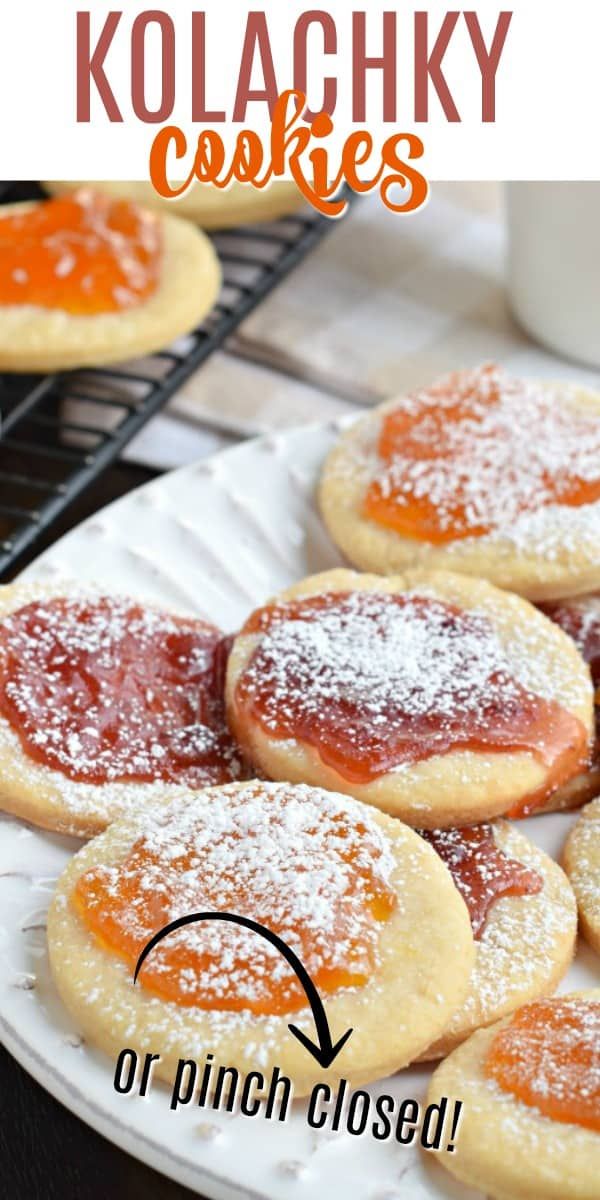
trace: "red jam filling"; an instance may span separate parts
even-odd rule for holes
[[[360,820],[326,792],[251,783],[236,793],[204,793],[202,810],[183,802],[171,805],[156,827],[140,836],[119,866],[98,866],[81,875],[73,892],[74,907],[99,942],[125,960],[133,972],[138,956],[153,934],[176,917],[193,912],[218,910],[248,916],[278,935],[296,952],[321,992],[365,985],[376,965],[379,929],[395,909],[396,896],[388,881],[393,865],[389,849],[376,825]],[[257,1014],[277,1014],[301,1009],[308,1002],[299,980],[278,951],[251,930],[217,921],[192,924],[160,941],[147,957],[139,976],[143,988],[178,1005],[230,1011],[249,1010]]]
[[[559,998],[533,1002],[518,1010],[509,1023],[499,1030],[492,1042],[484,1066],[486,1076],[494,1080],[501,1089],[553,1121],[578,1125],[600,1133],[600,1002],[575,997]]]
[[[236,747],[225,726],[223,691],[227,644],[218,630],[204,621],[174,617],[119,598],[102,597],[97,599],[56,598],[33,601],[0,622],[0,712],[16,733],[27,756],[77,782],[97,784],[120,781],[149,782],[159,780],[196,786],[236,779],[241,771]]]
[[[474,937],[479,938],[483,931],[490,909],[502,896],[521,896],[539,893],[543,887],[543,880],[538,873],[505,853],[497,846],[492,825],[488,823],[457,829],[427,831],[419,830],[420,834],[430,843],[450,870],[456,886],[466,903],[470,916]]]
[[[540,609],[572,638],[585,661],[589,665],[595,692],[596,714],[596,748],[595,757],[600,756],[600,679],[600,596],[591,596],[578,600],[540,604]]]
[[[586,759],[587,739],[583,724],[557,703],[534,694],[513,678],[490,623],[480,614],[466,612],[431,597],[411,594],[347,593],[331,592],[262,608],[251,616],[242,633],[259,635],[249,661],[236,683],[235,704],[237,712],[254,720],[268,736],[278,739],[294,738],[313,746],[322,760],[350,782],[365,783],[399,767],[454,750],[499,751],[530,751],[548,767],[548,788],[571,776]]]
[[[455,373],[428,389],[410,395],[384,417],[378,442],[379,470],[366,492],[363,507],[364,516],[409,538],[440,545],[469,537],[480,537],[496,529],[509,530],[519,517],[552,504],[576,507],[600,500],[600,422],[595,414],[565,403],[531,383],[511,379],[492,364],[478,370]]]
[[[577,600],[539,604],[539,608],[574,640],[582,656],[590,667],[595,693],[595,737],[591,755],[588,761],[582,765],[582,770],[597,770],[600,766],[600,597],[591,596]],[[543,795],[535,795],[528,797],[506,815],[516,818],[523,817],[535,811],[546,798],[548,793],[544,791]]]
[[[53,310],[58,309],[73,315],[91,315],[123,311],[141,303],[152,295],[157,286],[161,254],[160,222],[157,217],[124,200],[118,200],[84,189],[69,196],[45,201],[15,214],[0,217],[0,305],[34,305]]]

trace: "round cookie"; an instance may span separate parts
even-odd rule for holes
[[[588,670],[568,637],[522,599],[462,575],[415,570],[396,577],[382,577],[338,569],[302,580],[252,615],[234,642],[227,666],[226,699],[229,724],[250,761],[268,777],[308,783],[346,792],[418,827],[433,829],[485,821],[525,802],[540,806],[557,778],[572,776],[587,756],[592,720],[592,696]],[[534,741],[524,746],[524,709],[513,708],[513,684],[523,687],[539,718]],[[302,619],[308,598],[316,598],[309,620]],[[491,745],[506,710],[508,724]],[[545,743],[543,759],[535,742],[538,735]],[[474,729],[483,745],[473,740]]]
[[[572,960],[577,932],[577,914],[572,890],[562,870],[553,860],[508,822],[498,821],[484,830],[492,839],[492,847],[475,845],[472,853],[460,830],[449,830],[433,840],[434,847],[440,852],[469,908],[475,937],[476,957],[468,994],[462,1005],[453,1015],[442,1037],[421,1056],[422,1061],[444,1057],[478,1028],[490,1025],[528,1001],[553,992]],[[490,906],[484,915],[482,901],[490,900]]]
[[[0,808],[48,829],[79,836],[90,836],[136,805],[145,805],[158,796],[177,795],[184,788],[242,778],[244,767],[238,749],[225,726],[223,698],[224,643],[220,631],[206,622],[161,611],[138,600],[103,595],[100,589],[65,583],[44,584],[32,582],[0,587]],[[65,662],[72,675],[64,674]]]
[[[574,1120],[555,1119],[537,1105],[568,1104],[573,1083],[586,1090],[598,1117],[600,1050],[597,1031],[600,1018],[600,990],[558,997],[528,1006],[490,1028],[476,1032],[435,1070],[429,1087],[428,1102],[438,1103],[443,1095],[451,1102],[462,1100],[462,1109],[452,1151],[440,1150],[435,1159],[463,1184],[479,1189],[493,1200],[576,1200],[597,1200],[600,1174],[600,1137],[596,1129]],[[538,1074],[531,1076],[526,1057],[517,1086],[526,1082],[538,1104],[530,1103],[500,1085],[495,1075],[491,1076],[488,1063],[508,1029],[549,1016],[555,1021],[571,1013],[591,1031],[576,1041],[567,1023],[550,1035],[551,1025],[535,1039],[523,1038],[513,1050],[537,1054],[546,1049],[547,1057]],[[569,1077],[559,1055],[570,1052],[571,1038],[585,1056],[587,1068]]]
[[[542,605],[542,611],[572,637],[580,653],[589,666],[595,691],[595,741],[590,766],[557,790],[546,806],[547,810],[574,808],[596,797],[600,791],[600,595],[593,594]]]
[[[165,213],[159,217],[137,210],[139,218],[158,232],[160,239],[157,280],[153,290],[145,297],[125,306],[96,312],[72,312],[58,305],[49,307],[27,302],[28,272],[18,267],[19,301],[0,304],[0,370],[36,372],[60,370],[113,363],[161,349],[175,339],[196,327],[210,310],[218,294],[221,280],[220,264],[210,241],[190,223]],[[71,242],[53,267],[57,247],[43,250],[50,269],[55,271],[57,284],[67,283],[75,251]],[[0,210],[0,243],[2,239],[2,222],[7,218],[30,212],[39,205],[34,202],[3,206]],[[78,193],[79,198],[88,198],[92,193]]]
[[[395,573],[415,565],[452,570],[480,577],[537,601],[589,592],[600,585],[600,395],[571,385],[512,380],[497,368],[489,367],[456,373],[429,388],[391,400],[351,425],[326,459],[320,483],[320,507],[331,536],[353,565],[368,571]]]
[[[587,804],[567,838],[564,850],[563,863],[576,897],[581,929],[588,943],[600,955],[600,797]]]
[[[58,990],[77,1024],[92,1041],[113,1056],[125,1046],[160,1054],[157,1073],[172,1081],[179,1057],[202,1060],[209,1051],[220,1065],[236,1067],[243,1076],[258,1066],[266,1077],[275,1064],[293,1081],[295,1096],[307,1094],[317,1080],[365,1083],[403,1067],[438,1034],[465,993],[475,953],[467,910],[446,869],[430,847],[409,828],[349,798],[309,787],[251,781],[187,794],[171,804],[126,817],[79,851],[61,876],[48,915],[48,940],[51,966]],[[154,932],[177,915],[216,910],[249,917],[281,937],[298,956],[321,992],[334,1044],[350,1027],[353,1031],[329,1069],[323,1069],[289,1031],[290,1021],[309,1038],[315,1038],[314,1022],[299,981],[278,950],[257,934],[219,921],[194,924],[163,940],[150,954],[135,986],[132,972],[139,953]],[[116,912],[127,949],[115,954],[114,931],[106,925]],[[154,976],[145,974],[154,960]],[[148,887],[154,904],[149,911]]]
[[[195,222],[205,229],[225,229],[242,224],[251,224],[272,221],[293,213],[306,204],[306,199],[293,181],[275,181],[262,191],[234,179],[228,189],[219,189],[209,184],[195,183],[181,196],[166,201],[156,191],[150,182],[96,181],[92,184],[53,181],[42,184],[48,192],[55,195],[67,193],[78,187],[90,186],[114,197],[128,199],[161,213],[170,212]]]

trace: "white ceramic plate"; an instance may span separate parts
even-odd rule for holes
[[[316,1200],[339,1194],[346,1200],[432,1200],[455,1197],[474,1200],[476,1193],[458,1187],[431,1159],[425,1164],[419,1150],[376,1141],[369,1136],[311,1134],[300,1105],[284,1125],[187,1108],[171,1113],[166,1089],[156,1083],[147,1098],[117,1096],[113,1088],[114,1063],[85,1043],[58,999],[49,973],[45,944],[45,915],[54,880],[79,843],[34,829],[5,816],[0,827],[0,1029],[7,1048],[40,1083],[90,1125],[134,1155],[213,1200],[249,1197],[259,1200]],[[235,630],[250,609],[296,579],[340,562],[315,510],[314,493],[319,467],[340,426],[312,427],[256,440],[161,478],[107,508],[61,540],[25,572],[29,578],[73,578],[100,583],[106,589],[134,594],[212,619],[225,630]],[[572,817],[560,814],[524,822],[524,830],[549,853],[557,855]],[[371,1089],[422,1099],[429,1071],[409,1070]],[[564,987],[598,985],[598,971],[591,954],[582,949]]]

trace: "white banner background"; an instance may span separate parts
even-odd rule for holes
[[[416,131],[425,143],[425,156],[419,165],[430,179],[516,178],[600,179],[598,55],[600,46],[600,6],[596,0],[569,0],[568,4],[530,0],[484,1],[470,5],[477,12],[488,47],[502,7],[514,13],[496,78],[496,124],[481,123],[481,75],[462,16],[444,59],[444,71],[463,122],[449,125],[431,87],[429,123],[415,125],[413,95],[413,5],[398,4],[398,121],[393,125],[381,123],[381,72],[370,72],[367,125],[379,143],[397,131]],[[0,7],[0,95],[1,113],[0,174],[5,178],[146,178],[149,150],[159,125],[142,123],[131,110],[130,35],[133,18],[152,5],[128,0],[106,62],[106,72],[124,116],[123,124],[110,124],[92,83],[92,122],[76,124],[75,16],[79,8],[92,12],[92,45],[96,41],[108,12],[119,4],[87,0],[17,0],[16,5],[5,0]],[[195,8],[207,12],[207,104],[231,114],[249,5],[233,0],[205,0],[204,5],[167,0],[160,7],[176,21],[177,88],[176,107],[168,122],[180,125],[193,145],[200,128],[191,123],[191,13]],[[351,128],[351,9],[347,0],[331,0],[322,6],[337,19],[338,56],[323,58],[319,33],[315,33],[308,97],[321,98],[323,74],[338,74],[339,85],[334,142],[338,150]],[[292,0],[271,0],[261,6],[267,14],[279,89],[291,86],[292,33],[297,16],[309,6]],[[364,0],[355,7],[368,12],[367,53],[381,54],[383,11],[393,6]],[[147,103],[158,97],[159,45],[154,29],[147,35]],[[438,2],[421,3],[414,7],[429,11],[432,41],[449,6]],[[269,124],[265,104],[251,104],[247,123],[266,133]],[[240,126],[215,126],[230,146]]]

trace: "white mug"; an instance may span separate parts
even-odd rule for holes
[[[512,182],[507,184],[508,242],[508,284],[510,300],[515,317],[531,335],[556,352],[595,367],[600,367],[600,182]]]

